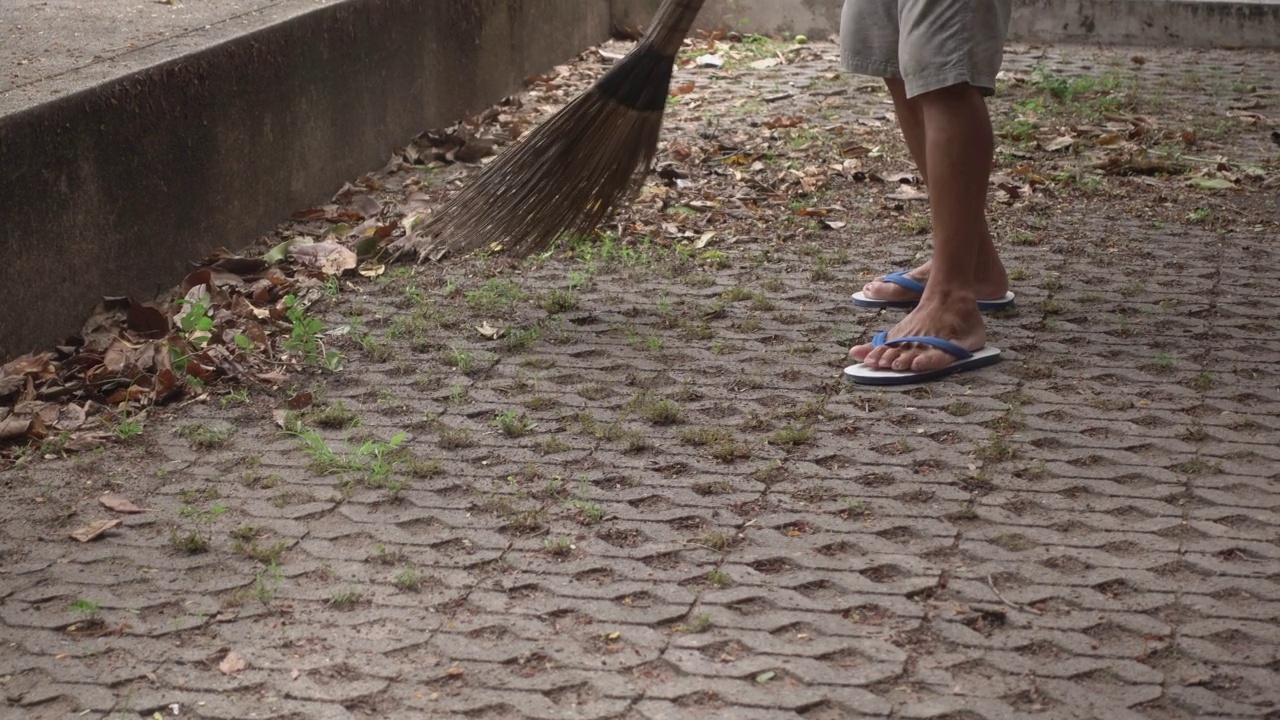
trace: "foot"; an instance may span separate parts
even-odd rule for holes
[[[978,277],[973,288],[974,294],[979,301],[998,302],[1006,298],[1009,288],[1008,277],[1001,265],[990,269],[978,268]],[[881,275],[863,286],[863,295],[870,300],[886,302],[913,302],[920,300],[920,295],[910,289],[897,284],[885,281],[885,276]],[[926,285],[933,265],[931,259],[920,266],[907,272],[907,277]]]
[[[971,352],[983,349],[986,341],[986,330],[975,299],[971,294],[944,296],[939,292],[920,304],[889,331],[888,339],[912,336],[934,336],[950,341]],[[849,353],[852,358],[872,368],[922,373],[942,369],[953,363],[957,358],[941,350],[927,346],[914,344],[891,347],[874,347],[870,342],[852,348]]]

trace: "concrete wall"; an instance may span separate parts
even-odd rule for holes
[[[131,295],[145,300],[178,282],[194,261],[217,246],[240,247],[301,208],[326,201],[344,182],[383,165],[394,149],[422,130],[451,123],[519,89],[523,78],[547,68],[608,37],[610,17],[608,0],[343,0],[177,58],[0,117],[0,360],[49,345],[75,333],[102,295]]]

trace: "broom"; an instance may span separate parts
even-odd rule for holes
[[[655,157],[676,56],[705,0],[664,0],[647,32],[632,51],[586,91],[494,161],[451,201],[427,219],[419,229],[390,245],[393,260],[404,254],[417,255],[419,261],[437,261],[446,254],[461,254],[486,246],[499,246],[518,258],[543,250],[563,234],[584,235],[592,231],[639,188]]]

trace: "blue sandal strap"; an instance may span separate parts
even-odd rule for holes
[[[925,290],[925,284],[911,278],[906,274],[910,271],[898,271],[889,273],[884,276],[884,282],[895,284],[918,294],[923,294]]]
[[[964,360],[973,357],[973,353],[956,344],[941,338],[930,336],[911,336],[887,340],[888,331],[882,331],[874,337],[872,342],[873,346],[892,346],[911,343],[924,344],[939,349],[960,360]]]

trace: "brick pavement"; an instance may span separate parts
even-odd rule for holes
[[[350,323],[392,351],[384,360],[348,345],[349,369],[308,383],[323,403],[354,410],[357,427],[319,430],[336,448],[405,430],[420,466],[395,471],[409,484],[400,493],[313,470],[298,441],[276,428],[267,395],[157,412],[141,442],[6,471],[0,595],[0,683],[10,717],[187,717],[232,718],[462,717],[473,718],[1280,718],[1280,450],[1280,318],[1274,195],[1270,223],[1209,226],[1185,220],[1190,210],[1152,190],[995,206],[1002,237],[1028,227],[1036,242],[1003,246],[1021,309],[991,321],[992,341],[1009,353],[1005,363],[963,379],[903,390],[854,390],[838,378],[846,346],[896,316],[853,310],[845,298],[871,274],[907,263],[927,242],[855,211],[838,241],[763,242],[776,227],[727,247],[724,266],[700,265],[663,254],[534,263],[515,272],[475,262],[372,281],[331,306],[326,325]],[[1146,51],[1149,89],[1187,115],[1214,116],[1228,84],[1256,77],[1264,109],[1276,104],[1276,55],[1241,53],[1170,54]],[[541,338],[525,347],[484,340],[470,328],[490,315],[475,308],[492,278],[515,277],[524,296],[502,313],[512,328],[539,327]],[[1010,55],[1011,73],[1046,66],[1068,78],[1126,64],[1132,52],[1020,48]],[[105,514],[95,496],[120,491],[149,509],[92,545],[67,540],[66,531]],[[802,89],[832,66],[815,63],[711,86],[707,97],[727,99],[777,85]],[[174,550],[171,533],[203,530],[179,509],[227,506],[210,528],[211,551],[191,556]],[[856,88],[834,108],[845,119],[883,114],[884,98]],[[1238,134],[1222,142],[1234,160],[1268,162],[1265,135]],[[226,445],[200,450],[176,431],[190,425],[231,428]],[[494,417],[515,409],[536,424],[519,438],[495,431]],[[410,332],[424,292],[439,313],[426,332]],[[275,567],[234,541],[282,545]],[[99,603],[100,627],[68,608],[78,598]],[[248,668],[226,675],[217,667],[231,649],[244,654]],[[878,204],[880,189],[853,186],[853,203]],[[543,307],[557,290],[575,301],[553,313]],[[1212,198],[1217,212],[1232,213],[1234,199]]]

